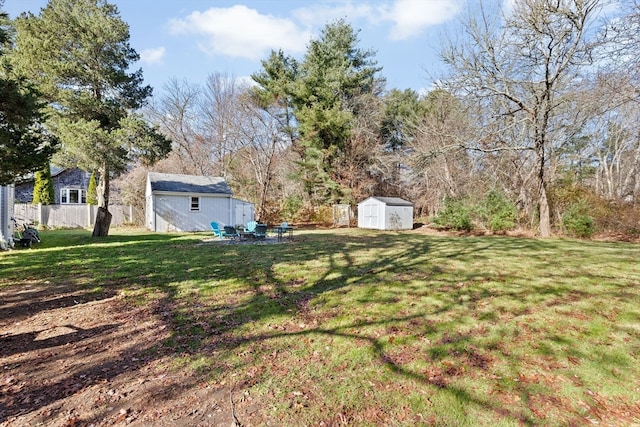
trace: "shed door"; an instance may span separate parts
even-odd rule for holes
[[[365,207],[365,217],[364,226],[368,228],[377,228],[378,226],[379,206],[376,204],[366,204]]]

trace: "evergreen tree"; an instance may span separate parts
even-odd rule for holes
[[[358,98],[379,91],[382,81],[376,79],[376,73],[381,70],[373,59],[374,52],[363,50],[357,47],[358,41],[357,32],[343,19],[326,26],[318,39],[311,41],[306,55],[300,66],[300,75],[296,82],[293,92],[293,103],[295,107],[295,116],[299,125],[302,158],[301,167],[301,175],[308,193],[317,203],[332,203],[340,201],[345,189],[340,186],[335,167],[339,163],[340,157],[345,155],[345,150],[355,124],[356,118],[360,114]]]
[[[342,182],[338,168],[348,154],[350,141],[359,116],[369,114],[363,101],[368,96],[377,96],[383,81],[375,76],[380,69],[372,58],[375,53],[359,49],[357,34],[343,19],[326,26],[318,39],[311,41],[303,61],[299,63],[280,52],[272,52],[271,56],[262,63],[264,70],[252,76],[260,87],[253,92],[261,103],[275,105],[280,108],[281,129],[291,140],[300,158],[298,174],[310,199],[317,204],[339,202],[349,190]],[[292,111],[295,121],[290,116]]]
[[[123,171],[128,163],[139,157],[148,163],[165,156],[170,151],[170,142],[133,112],[144,105],[151,94],[151,87],[143,85],[142,71],[129,72],[130,66],[140,58],[129,44],[129,27],[121,20],[117,7],[104,0],[50,0],[38,17],[30,13],[21,15],[15,22],[17,33],[16,48],[12,56],[14,68],[34,81],[51,106],[51,123],[54,130],[64,144],[64,159],[67,166],[78,166],[86,170],[97,170],[99,174],[97,191],[99,208],[93,235],[104,236],[108,234],[111,216],[108,211],[110,179]]]
[[[41,169],[35,173],[34,190],[33,199],[32,204],[40,204],[47,205],[55,203],[55,195],[53,181],[50,168],[50,164],[46,163]]]
[[[90,205],[98,205],[97,188],[96,176],[95,171],[92,171],[89,181],[87,195],[87,203]]]
[[[56,148],[56,141],[45,130],[41,124],[44,117],[38,92],[19,77],[10,75],[10,69],[5,65],[4,61],[0,61],[0,127],[0,185],[12,183],[16,178],[35,171],[44,163],[48,161]],[[9,26],[8,16],[0,10],[0,58],[11,52],[12,48],[10,34],[8,30]]]

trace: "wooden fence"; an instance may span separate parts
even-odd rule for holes
[[[52,228],[88,228],[93,227],[98,207],[94,205],[82,204],[48,205],[14,204],[14,216],[17,220],[19,224],[27,222]],[[116,226],[133,222],[133,206],[113,205],[108,208],[112,216],[111,226]]]

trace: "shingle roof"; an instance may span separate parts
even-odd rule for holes
[[[232,191],[224,179],[220,177],[197,176],[191,175],[169,174],[165,173],[149,172],[148,175],[151,186],[151,191],[158,191],[188,193],[223,194],[232,195]]]
[[[397,197],[381,197],[373,196],[372,198],[380,201],[384,203],[389,206],[413,206],[413,203]]]

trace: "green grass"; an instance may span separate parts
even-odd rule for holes
[[[640,424],[640,246],[622,243],[551,239],[547,240],[499,237],[444,237],[419,234],[354,230],[300,231],[293,243],[268,245],[200,245],[203,234],[159,234],[117,229],[106,239],[92,239],[85,230],[41,232],[44,242],[33,249],[0,253],[0,287],[32,283],[77,287],[93,294],[124,292],[131,305],[161,304],[172,332],[163,349],[175,355],[175,364],[201,372],[211,384],[227,383],[231,377],[250,391],[268,418],[286,425],[313,425],[345,422],[351,425],[440,425],[444,426],[581,425],[594,421],[619,425]]]

